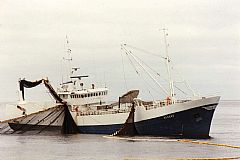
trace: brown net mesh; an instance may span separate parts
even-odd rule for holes
[[[137,134],[137,131],[135,127],[134,120],[134,115],[135,109],[134,102],[131,108],[131,110],[127,119],[122,128],[121,127],[120,129],[111,135],[115,136],[133,136]]]

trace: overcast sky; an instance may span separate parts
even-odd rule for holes
[[[126,85],[123,76],[122,54],[120,48],[120,44],[125,43],[144,49],[157,54],[164,54],[163,35],[160,28],[168,28],[169,52],[175,65],[192,87],[203,95],[221,95],[223,99],[239,99],[240,93],[240,4],[239,0],[170,0],[57,0],[0,0],[0,101],[16,101],[17,82],[19,78],[25,78],[31,80],[48,77],[56,88],[61,80],[61,62],[65,52],[65,36],[68,35],[73,55],[74,65],[81,68],[81,73],[90,75],[90,81],[100,85],[106,84],[111,91],[113,99],[126,91]],[[137,88],[142,89],[141,81],[137,82],[139,78],[126,63],[125,68],[128,89]],[[35,89],[31,96],[39,98],[42,93]]]

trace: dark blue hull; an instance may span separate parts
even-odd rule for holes
[[[161,117],[159,117],[152,119],[146,120],[136,123],[135,124],[137,130],[140,135],[166,136],[171,136],[187,138],[209,138],[209,133],[212,119],[215,109],[209,110],[202,108],[205,107],[213,107],[217,105],[218,104],[211,104],[213,105],[204,106],[191,109],[175,113]]]
[[[186,110],[168,115],[163,116],[138,122],[135,122],[135,126],[138,133],[138,135],[164,136],[171,137],[171,136],[175,137],[190,138],[209,138],[209,133],[212,119],[215,109],[207,110],[202,107],[211,107],[215,108],[218,104],[212,104],[210,105],[197,107],[192,109]],[[87,126],[79,126],[80,132],[88,134],[112,134],[123,126],[123,123],[118,125],[109,125]]]
[[[123,125],[124,124],[117,124],[113,125],[104,125],[88,126],[78,126],[79,129],[81,133],[88,134],[112,134],[116,131],[120,129]]]

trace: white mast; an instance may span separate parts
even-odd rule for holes
[[[68,68],[69,76],[68,74],[69,78],[70,78],[72,74],[72,68],[71,63],[72,61],[71,50],[69,46],[69,41],[67,35],[66,36],[66,44],[67,52],[66,50],[67,56],[67,58],[64,57],[63,59],[67,61],[68,61]]]
[[[167,29],[161,29],[163,30],[165,45],[166,58],[164,59],[166,59],[166,63],[168,75],[169,83],[169,91],[171,92],[169,92],[171,100],[171,101],[174,105],[175,101],[175,96],[174,98],[175,94],[174,91],[174,87],[172,78],[170,64],[170,60],[168,51],[168,47],[167,38],[168,34],[166,32]]]

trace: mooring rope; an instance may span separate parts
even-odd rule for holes
[[[183,142],[188,143],[199,144],[208,145],[217,146],[226,147],[240,149],[240,146],[235,146],[227,144],[220,144],[209,142],[200,141],[188,140],[178,140],[178,142]]]
[[[222,147],[226,147],[231,148],[240,149],[240,146],[236,146],[227,144],[220,144],[209,142],[198,141],[194,140],[182,139],[164,139],[148,138],[136,138],[126,137],[110,136],[102,136],[105,138],[120,140],[136,141],[140,141],[155,142],[174,142],[189,143],[205,145],[217,146]]]
[[[130,158],[124,158],[124,160],[236,160],[240,159],[240,157],[222,157],[206,158],[138,158],[130,157],[132,158],[128,157]]]
[[[177,142],[177,139],[159,139],[145,138],[146,139],[140,138],[136,138],[126,137],[122,137],[109,135],[107,136],[102,136],[105,138],[120,140],[136,141],[140,141],[153,142]]]

